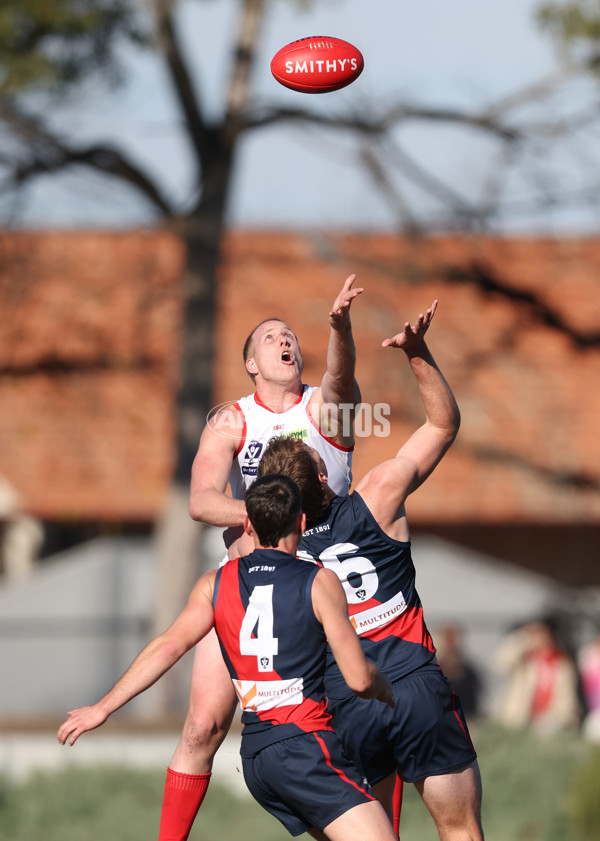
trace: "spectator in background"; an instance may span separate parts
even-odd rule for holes
[[[479,673],[465,655],[462,643],[462,628],[454,623],[448,623],[439,627],[434,635],[437,652],[438,663],[449,680],[453,689],[460,698],[463,710],[468,719],[476,717],[479,712],[481,681]]]
[[[598,628],[595,639],[590,643],[582,648],[578,658],[580,675],[586,709],[586,716],[583,723],[583,730],[586,737],[595,742],[600,743],[600,628]]]
[[[529,727],[540,733],[546,734],[577,729],[580,722],[580,708],[578,694],[578,673],[574,662],[558,641],[554,621],[550,618],[543,618],[526,624],[507,635],[497,651],[496,658],[499,669],[507,675],[508,681],[497,715],[498,720],[507,727],[520,728]]]

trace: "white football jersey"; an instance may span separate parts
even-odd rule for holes
[[[244,428],[241,442],[234,457],[230,475],[230,482],[233,498],[242,499],[246,490],[256,478],[258,463],[264,449],[271,438],[280,435],[299,438],[319,452],[325,463],[328,473],[328,484],[336,494],[341,495],[348,493],[352,479],[351,468],[353,447],[344,447],[325,437],[307,412],[307,405],[316,387],[304,386],[303,393],[296,403],[286,411],[280,413],[274,412],[263,404],[255,394],[243,397],[234,404],[244,415]]]

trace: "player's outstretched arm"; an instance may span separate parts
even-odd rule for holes
[[[240,443],[243,429],[243,421],[235,408],[230,405],[210,419],[203,431],[192,468],[189,507],[191,517],[195,520],[220,527],[242,526],[245,513],[244,501],[232,499],[226,492],[231,466],[236,450]]]
[[[80,735],[103,724],[110,715],[153,684],[179,660],[181,656],[207,634],[214,622],[212,598],[215,571],[211,571],[201,578],[194,588],[186,606],[172,625],[163,633],[150,642],[138,655],[127,670],[103,698],[93,705],[76,709],[68,712],[68,717],[59,727],[57,735],[59,743],[73,745]]]
[[[394,707],[394,702],[392,688],[388,678],[380,671],[376,665],[366,659],[359,639],[348,617],[348,605],[341,583],[333,571],[323,568],[318,572],[313,581],[312,592],[312,602],[316,617],[322,624],[330,647],[346,683],[356,694],[363,698],[375,698]]]
[[[311,408],[315,422],[321,427],[328,425],[329,421],[320,417],[320,407],[324,404],[330,406],[347,407],[337,414],[340,420],[337,433],[332,436],[338,443],[349,446],[354,442],[352,424],[354,416],[354,408],[361,400],[360,390],[355,377],[356,351],[351,327],[350,308],[353,300],[364,291],[362,287],[352,288],[357,275],[352,274],[346,280],[329,313],[330,333],[326,363],[326,371],[322,380],[320,389]],[[346,424],[340,423],[346,417]]]
[[[417,382],[425,411],[425,421],[408,439],[393,458],[377,466],[363,478],[356,488],[383,529],[388,531],[400,514],[406,497],[420,486],[435,468],[456,437],[460,424],[460,413],[454,395],[434,359],[425,341],[425,336],[437,308],[437,299],[425,313],[421,313],[415,323],[406,322],[402,331],[393,337],[382,341],[382,347],[400,349],[404,351]]]

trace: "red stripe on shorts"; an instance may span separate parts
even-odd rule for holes
[[[456,709],[456,694],[453,690],[452,695],[452,709],[455,717],[458,722],[473,753],[475,753],[474,747],[467,731],[466,731],[461,719]]]
[[[319,743],[324,754],[328,765],[334,771],[347,783],[351,785],[356,789],[364,793],[370,800],[375,800],[376,798],[368,793],[361,787],[348,778],[342,770],[333,766],[331,759],[331,757],[324,741],[316,732],[315,737]]]

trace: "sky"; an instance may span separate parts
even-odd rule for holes
[[[329,113],[372,113],[397,101],[442,107],[477,108],[501,99],[549,74],[556,66],[556,53],[550,41],[537,30],[533,21],[534,0],[506,0],[502,3],[483,3],[479,0],[424,0],[410,4],[396,0],[319,0],[305,12],[289,0],[273,0],[265,22],[252,84],[257,101],[292,106],[303,105]],[[255,132],[240,142],[227,218],[235,226],[311,226],[391,228],[398,218],[362,168],[355,137],[291,124]],[[54,111],[53,128],[87,140],[116,142],[157,176],[163,188],[184,206],[190,195],[190,156],[178,111],[174,109],[164,71],[158,61],[133,49],[125,55],[129,84],[115,91],[95,84]],[[148,209],[128,192],[78,170],[58,180],[42,179],[18,206],[20,223],[30,226],[130,226],[148,222]],[[467,202],[477,198],[493,172],[499,144],[484,135],[450,127],[413,124],[396,133],[403,149]],[[349,88],[313,97],[285,89],[272,78],[269,66],[272,55],[283,45],[298,38],[316,34],[342,37],[359,47],[365,59],[365,71]],[[209,112],[217,115],[226,83],[231,36],[235,29],[237,0],[183,0],[178,21],[196,77],[201,98]],[[598,211],[579,211],[573,216],[559,210],[545,217],[545,226],[595,229]],[[402,184],[406,201],[424,214],[435,214],[437,208],[420,188]],[[582,174],[568,171],[574,165],[565,159],[556,165],[578,186]],[[526,196],[528,188],[517,173],[513,187],[515,197]],[[518,227],[537,223],[526,215],[511,222]]]

